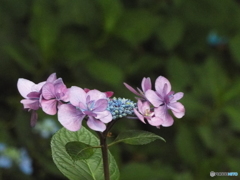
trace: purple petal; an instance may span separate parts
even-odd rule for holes
[[[57,100],[54,99],[50,100],[44,100],[42,99],[41,103],[42,109],[45,113],[51,115],[55,115],[57,112]]]
[[[138,110],[134,108],[134,112],[135,114],[138,118],[140,120],[144,123],[146,123],[144,120],[144,116],[137,111]]]
[[[96,111],[97,117],[96,115],[96,119],[98,119],[105,123],[107,123],[111,121],[112,120],[112,116],[110,112],[106,110],[107,111],[97,112]]]
[[[90,100],[92,100],[96,101],[100,99],[106,99],[107,98],[105,93],[99,91],[94,89],[95,90],[91,90],[87,92],[88,93],[86,94],[90,96]]]
[[[129,90],[135,94],[139,96],[143,96],[139,93],[133,88],[129,85],[125,83],[124,82],[125,87]]]
[[[82,121],[85,116],[81,111],[77,109],[73,106],[70,104],[64,104],[60,106],[59,105],[58,115],[58,119],[61,124],[67,129],[71,131],[77,131],[81,128],[82,124]]]
[[[185,114],[185,109],[183,105],[179,102],[174,102],[176,103],[172,103],[168,105],[168,108],[172,110],[172,111],[175,116],[175,117],[180,118],[182,118]]]
[[[95,102],[95,106],[93,110],[94,112],[98,112],[105,111],[108,105],[108,100],[106,99],[100,99]]]
[[[32,91],[40,92],[40,91],[45,83],[47,82],[45,81],[43,82],[41,82],[37,84],[32,87]]]
[[[54,82],[57,78],[56,73],[52,73],[47,79],[47,82]]]
[[[153,126],[159,126],[163,124],[163,120],[161,118],[157,117],[154,117],[149,120],[148,121],[149,124]]]
[[[141,86],[142,84],[142,88],[143,92],[145,92],[149,89],[152,89],[151,80],[150,78],[143,78],[142,82]]]
[[[157,92],[158,93],[163,97],[164,97],[163,94],[164,86],[166,86],[165,91],[167,92],[165,92],[166,94],[165,95],[169,93],[171,90],[171,85],[169,81],[164,77],[162,76],[160,76],[156,79],[155,84],[155,88]]]
[[[184,93],[180,92],[177,93],[173,95],[173,100],[172,98],[171,102],[175,102],[181,99],[184,95]]]
[[[72,105],[77,106],[78,106],[81,101],[85,106],[86,102],[86,92],[81,88],[74,86],[72,86],[69,91],[69,98]]]
[[[54,98],[55,98],[55,89],[53,84],[51,83],[47,83],[43,86],[42,91],[42,95],[44,99],[48,100]]]
[[[164,121],[163,122],[161,125],[165,127],[171,126],[173,123],[174,122],[173,119],[169,114],[166,106],[159,106],[159,107],[154,109],[155,116],[160,118]]]
[[[27,98],[27,96],[31,91],[32,93],[32,87],[36,84],[34,83],[33,82],[26,79],[20,78],[19,77],[17,84],[17,86],[18,90],[22,97]]]
[[[28,109],[37,110],[41,107],[40,106],[39,100],[32,100],[28,99],[24,99],[20,101],[23,105],[24,107],[24,109]]]
[[[106,125],[102,122],[93,118],[94,117],[89,117],[88,121],[87,119],[87,124],[89,127],[90,128],[93,130],[102,132],[106,129]]]
[[[163,102],[163,100],[157,95],[155,91],[151,90],[147,90],[145,94],[146,97],[149,102],[153,104],[154,107],[156,107],[160,106]]]
[[[40,98],[41,94],[40,92],[31,92],[26,96],[29,98],[36,98],[34,99]]]
[[[144,115],[148,110],[150,113],[150,106],[149,102],[145,101],[147,102],[143,102],[141,109],[141,111]]]

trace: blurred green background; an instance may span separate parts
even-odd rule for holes
[[[176,119],[173,127],[157,129],[144,124],[137,120],[122,119],[113,129],[113,138],[121,131],[125,129],[141,129],[153,132],[165,138],[167,142],[157,141],[145,146],[118,145],[110,149],[118,162],[121,173],[121,180],[175,180],[210,179],[209,171],[222,172],[240,172],[240,1],[234,0],[118,0],[0,0],[0,66],[1,90],[0,99],[1,103],[0,114],[0,179],[48,180],[57,179],[62,180],[66,179],[59,171],[51,159],[50,140],[52,133],[61,127],[58,122],[56,116],[47,116],[39,110],[39,118],[38,125],[34,128],[29,127],[30,113],[25,112],[19,102],[22,98],[18,92],[16,85],[18,78],[26,78],[37,83],[46,79],[51,73],[56,72],[58,77],[62,77],[68,87],[74,85],[104,91],[114,90],[116,97],[125,97],[134,100],[134,95],[123,86],[123,81],[135,87],[140,87],[142,77],[151,77],[153,83],[158,76],[163,75],[169,79],[175,92],[185,92],[185,97],[179,101],[185,105],[186,115],[181,119]],[[221,179],[238,179],[239,177],[221,177]]]

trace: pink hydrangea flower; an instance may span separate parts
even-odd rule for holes
[[[147,98],[145,96],[145,92],[150,89],[152,88],[151,81],[151,79],[149,77],[147,78],[144,77],[141,84],[142,88],[142,90],[138,88],[137,87],[137,91],[129,85],[126,83],[124,83],[125,87],[129,90],[135,94],[140,97],[141,100],[145,100],[146,102]],[[139,99],[138,97],[137,99]]]
[[[80,129],[82,125],[82,120],[86,117],[88,117],[87,121],[87,125],[93,130],[103,132],[106,128],[105,122],[106,124],[112,120],[112,116],[110,112],[106,110],[108,105],[108,102],[106,93],[103,93],[97,90],[90,90],[87,92],[85,91],[81,88],[74,86],[70,88],[69,94],[70,102],[72,104],[64,104],[59,107],[58,114],[58,119],[61,124],[67,129],[71,131],[76,131]]]
[[[136,109],[135,107],[134,111],[137,117],[144,123],[145,123],[145,120],[143,119],[146,119],[150,125],[159,127],[163,122],[163,120],[159,117],[155,116],[155,111],[154,113],[155,109],[153,112],[148,101],[143,102],[140,100],[139,99],[137,104],[138,108]]]
[[[175,94],[174,93],[171,89],[171,85],[169,81],[164,77],[160,76],[156,79],[155,86],[156,91],[150,90],[150,89],[145,92],[145,95],[148,100],[155,108],[154,107],[154,112],[156,117],[160,117],[163,121],[163,124],[160,124],[165,127],[170,126],[174,123],[172,116],[168,113],[169,108],[171,110],[175,117],[180,118],[182,118],[185,114],[185,109],[183,105],[179,102],[176,101],[180,100],[183,97],[184,93],[180,92],[179,92]]]
[[[42,88],[46,81],[36,84],[31,81],[28,80],[23,78],[19,78],[17,83],[17,87],[19,92],[24,99],[20,101],[23,104],[24,108],[32,111],[31,121],[31,125],[34,126],[36,123],[37,119],[37,115],[36,110],[37,110],[41,107],[40,100],[42,97]],[[56,76],[55,72],[48,77],[47,82],[50,82],[54,80]]]
[[[62,102],[69,102],[68,89],[63,82],[62,78],[58,78],[58,79],[51,81],[53,82],[48,82],[43,85],[42,90],[42,94],[41,105],[44,112],[50,115],[54,115],[57,113],[57,109],[61,104],[62,106]]]

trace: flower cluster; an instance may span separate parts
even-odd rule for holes
[[[36,123],[37,119],[36,109],[37,111],[40,107],[46,114],[53,115],[57,114],[59,122],[67,129],[71,131],[76,131],[81,128],[83,119],[87,121],[87,125],[93,130],[103,132],[106,128],[106,124],[112,121],[112,120],[124,117],[133,118],[134,115],[143,122],[146,123],[145,119],[150,125],[158,127],[163,126],[171,126],[173,123],[173,119],[168,113],[169,108],[177,118],[181,118],[186,113],[183,105],[177,101],[183,97],[183,93],[181,92],[175,94],[171,89],[171,84],[167,79],[161,76],[156,79],[155,86],[156,91],[152,90],[152,87],[150,78],[143,78],[142,83],[142,90],[137,88],[137,91],[126,83],[123,84],[132,92],[137,95],[137,104],[128,99],[122,98],[111,98],[113,91],[104,92],[94,89],[92,90],[75,86],[68,88],[66,86],[63,82],[62,78],[57,78],[55,72],[48,77],[46,81],[36,84],[26,79],[20,78],[17,83],[18,90],[24,99],[20,101],[27,110],[32,111],[31,124],[33,127]]]
[[[144,121],[147,120],[147,121],[150,125],[158,127],[163,126],[167,127],[172,125],[174,121],[172,117],[168,112],[169,108],[171,110],[175,117],[179,118],[183,117],[185,113],[185,109],[183,105],[179,102],[176,101],[180,100],[183,96],[184,95],[181,91],[175,94],[172,90],[171,92],[171,85],[169,81],[164,77],[160,76],[156,79],[155,83],[155,87],[156,91],[152,90],[152,87],[150,78],[143,78],[142,83],[142,90],[138,89],[137,88],[138,92],[133,88],[127,84],[125,82],[124,84],[130,91],[139,96],[137,99],[138,99],[137,106],[138,107],[134,109],[135,114],[143,123],[147,123]]]
[[[128,99],[124,98],[119,98],[113,97],[115,98],[109,99],[107,110],[109,110],[111,113],[114,119],[122,118],[128,116],[133,116],[134,114],[134,108],[136,108],[136,103]]]

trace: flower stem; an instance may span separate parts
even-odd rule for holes
[[[104,172],[104,176],[105,180],[110,180],[109,166],[108,155],[108,147],[106,139],[107,135],[106,134],[108,133],[103,132],[105,133],[99,133],[100,141],[101,148],[102,152],[103,164]]]

